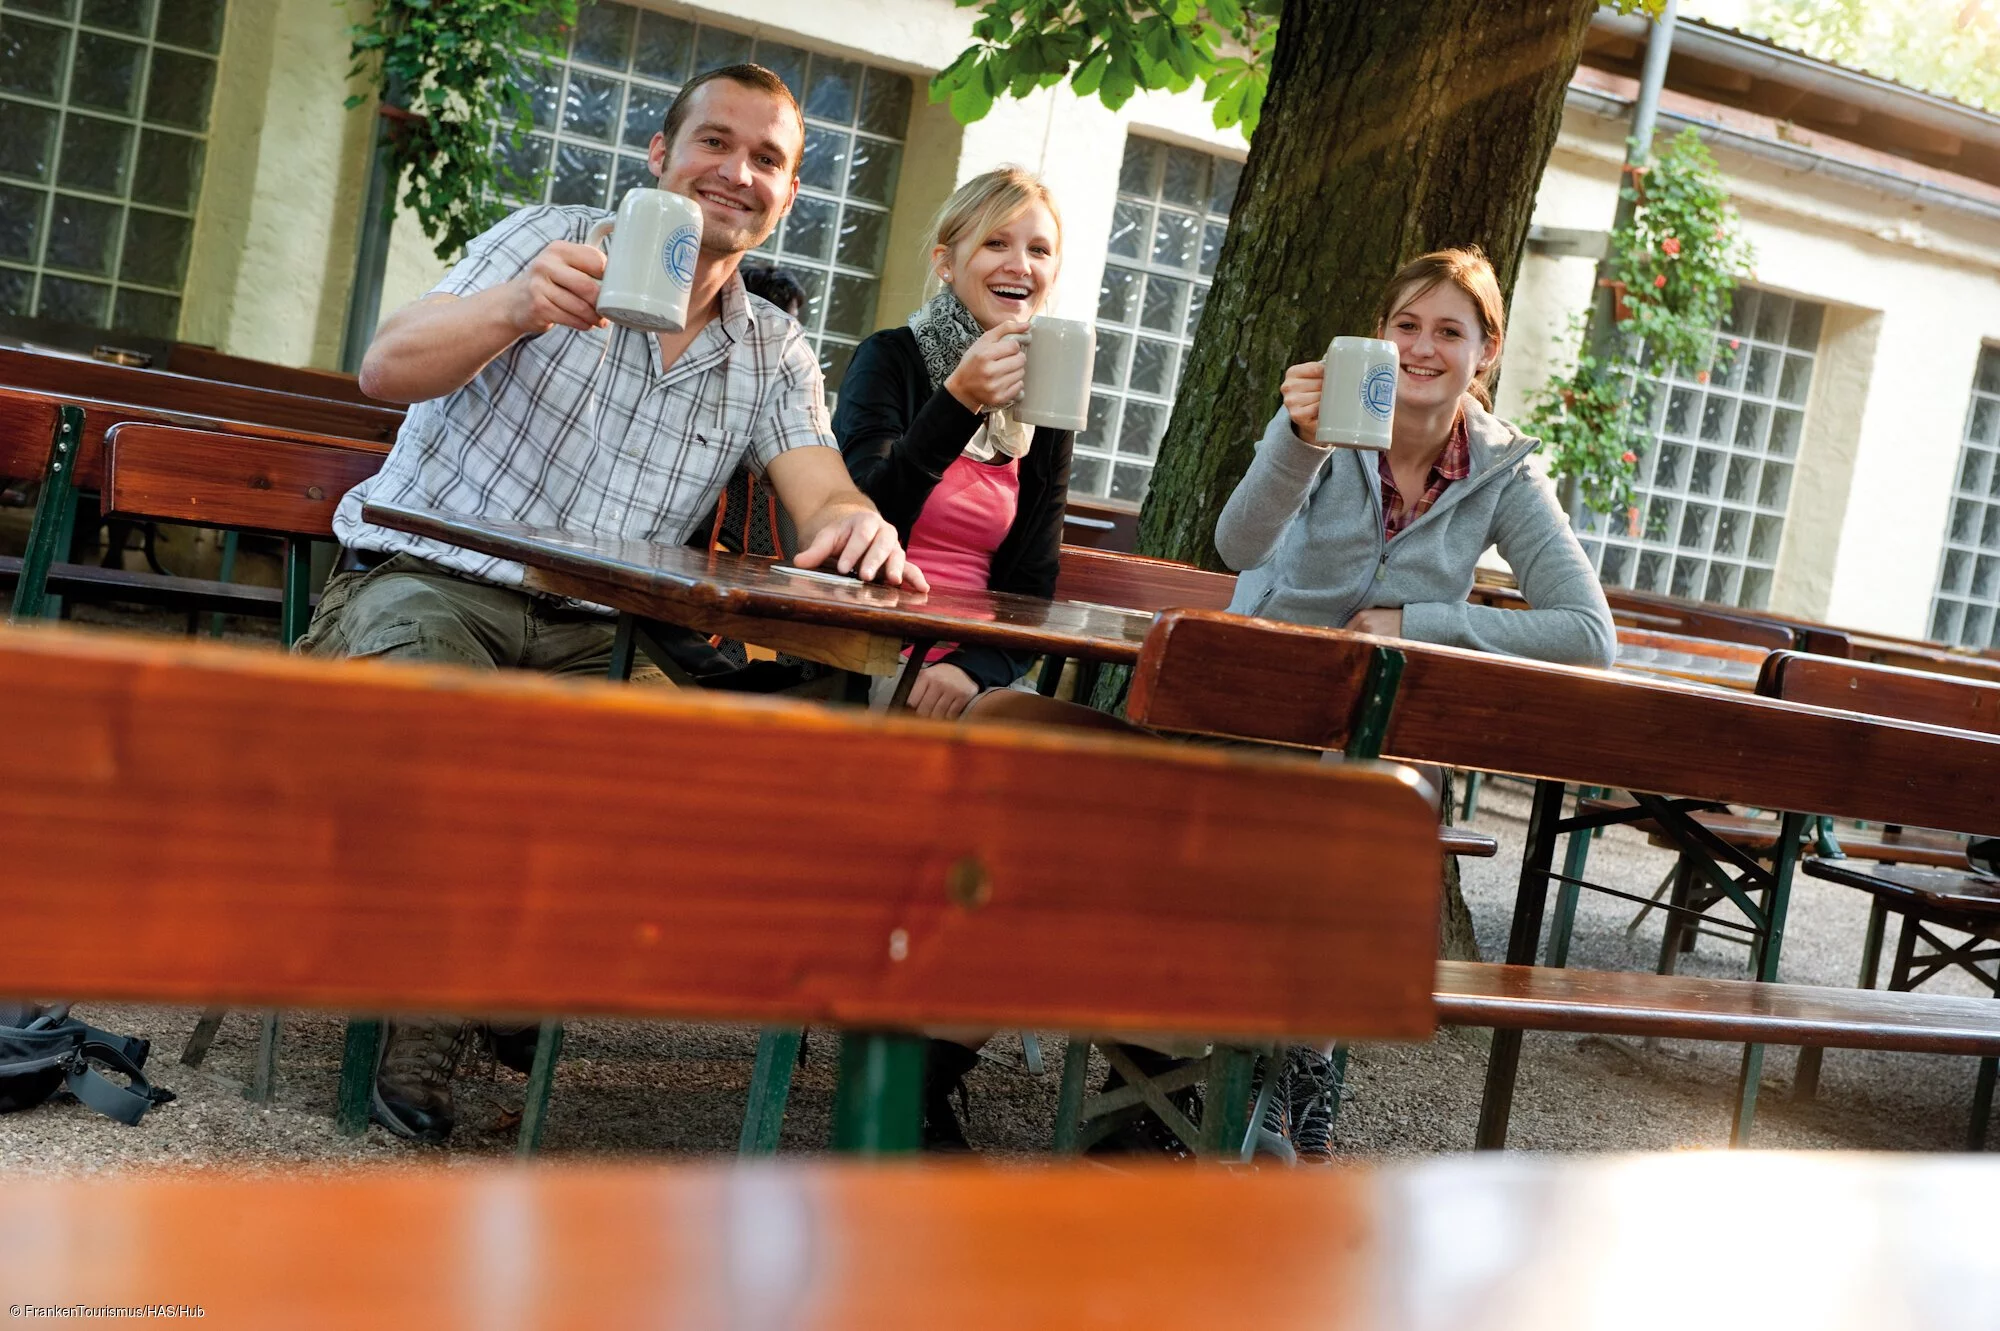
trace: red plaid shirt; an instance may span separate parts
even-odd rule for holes
[[[1383,505],[1385,540],[1391,539],[1431,508],[1453,482],[1466,478],[1470,469],[1469,435],[1462,414],[1452,427],[1445,446],[1428,474],[1426,488],[1414,506],[1406,505],[1394,481],[1387,451],[1377,455]]]

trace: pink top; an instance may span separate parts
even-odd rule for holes
[[[984,590],[989,585],[993,556],[1015,522],[1019,500],[1019,460],[1010,458],[1005,465],[994,465],[961,456],[953,462],[928,497],[911,531],[906,553],[932,585]],[[954,650],[954,645],[940,645],[927,654],[927,661],[934,661]]]

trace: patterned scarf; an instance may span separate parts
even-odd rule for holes
[[[909,317],[908,324],[916,339],[934,392],[941,389],[974,341],[984,334],[982,328],[952,290],[947,287]],[[1028,452],[1034,427],[1013,419],[1006,407],[986,411],[981,425],[963,451],[964,456],[990,463],[997,456],[1020,458]]]

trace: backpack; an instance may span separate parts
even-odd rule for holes
[[[114,1035],[69,1016],[69,1004],[48,1007],[0,1001],[0,1113],[31,1109],[65,1086],[78,1100],[98,1112],[129,1125],[138,1123],[148,1108],[174,1100],[174,1092],[150,1085],[141,1072],[150,1048],[149,1040]],[[130,1079],[130,1087],[120,1085],[91,1066],[97,1063]]]

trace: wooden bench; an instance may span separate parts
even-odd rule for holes
[[[47,628],[0,631],[0,695],[28,699],[0,756],[0,821],[12,829],[0,900],[0,936],[43,940],[6,956],[6,990],[108,1000],[418,1012],[610,1014],[847,1028],[846,1065],[880,1074],[865,1096],[850,1082],[837,1116],[843,1145],[901,1149],[916,1139],[923,1039],[894,1032],[946,1025],[1203,1034],[1250,1041],[1428,1036],[1440,858],[1431,807],[1395,767],[1301,768],[1298,763],[1107,737],[937,725],[827,709],[376,662],[323,662],[199,643],[169,645]],[[342,1103],[364,1107],[376,1054],[361,1035],[348,1048]],[[1220,1104],[1204,1130],[1233,1150],[1248,1107]],[[773,803],[769,772],[813,772],[811,790]],[[118,920],[122,945],[109,949],[76,919]]]
[[[105,484],[105,436],[120,423],[139,423],[226,432],[237,436],[319,449],[339,449],[375,457],[374,470],[388,451],[388,442],[298,432],[253,421],[235,421],[129,403],[67,398],[59,394],[0,388],[0,475],[30,474],[44,477],[26,554],[17,561],[0,564],[0,576],[16,584],[12,618],[36,619],[57,609],[46,596],[52,586],[59,593],[89,592],[103,599],[126,599],[196,610],[226,610],[232,613],[277,614],[283,603],[261,587],[230,590],[233,584],[62,563],[70,547],[80,492],[100,492]]]
[[[1787,811],[1775,864],[1767,868],[1703,835],[1688,813],[1698,805],[1735,804],[1973,831],[2000,828],[2000,738],[1620,675],[1204,612],[1176,611],[1162,615],[1146,642],[1127,702],[1131,720],[1158,729],[1330,748],[1345,747],[1373,652],[1390,645],[1406,659],[1380,746],[1383,756],[1514,773],[1538,782],[1506,961],[1525,966],[1536,958],[1558,836],[1627,818],[1620,812],[1563,818],[1566,783],[1630,791],[1645,814],[1674,829],[1706,878],[1728,891],[1763,935],[1756,974],[1774,981],[1796,848],[1807,814]],[[1496,1036],[1479,1136],[1482,1147],[1503,1145],[1520,1044],[1516,1030]],[[1748,1045],[1733,1140],[1747,1139],[1761,1064],[1761,1045]],[[1574,890],[1582,876],[1564,871],[1564,887]],[[1827,991],[1834,1004],[1852,991]]]

